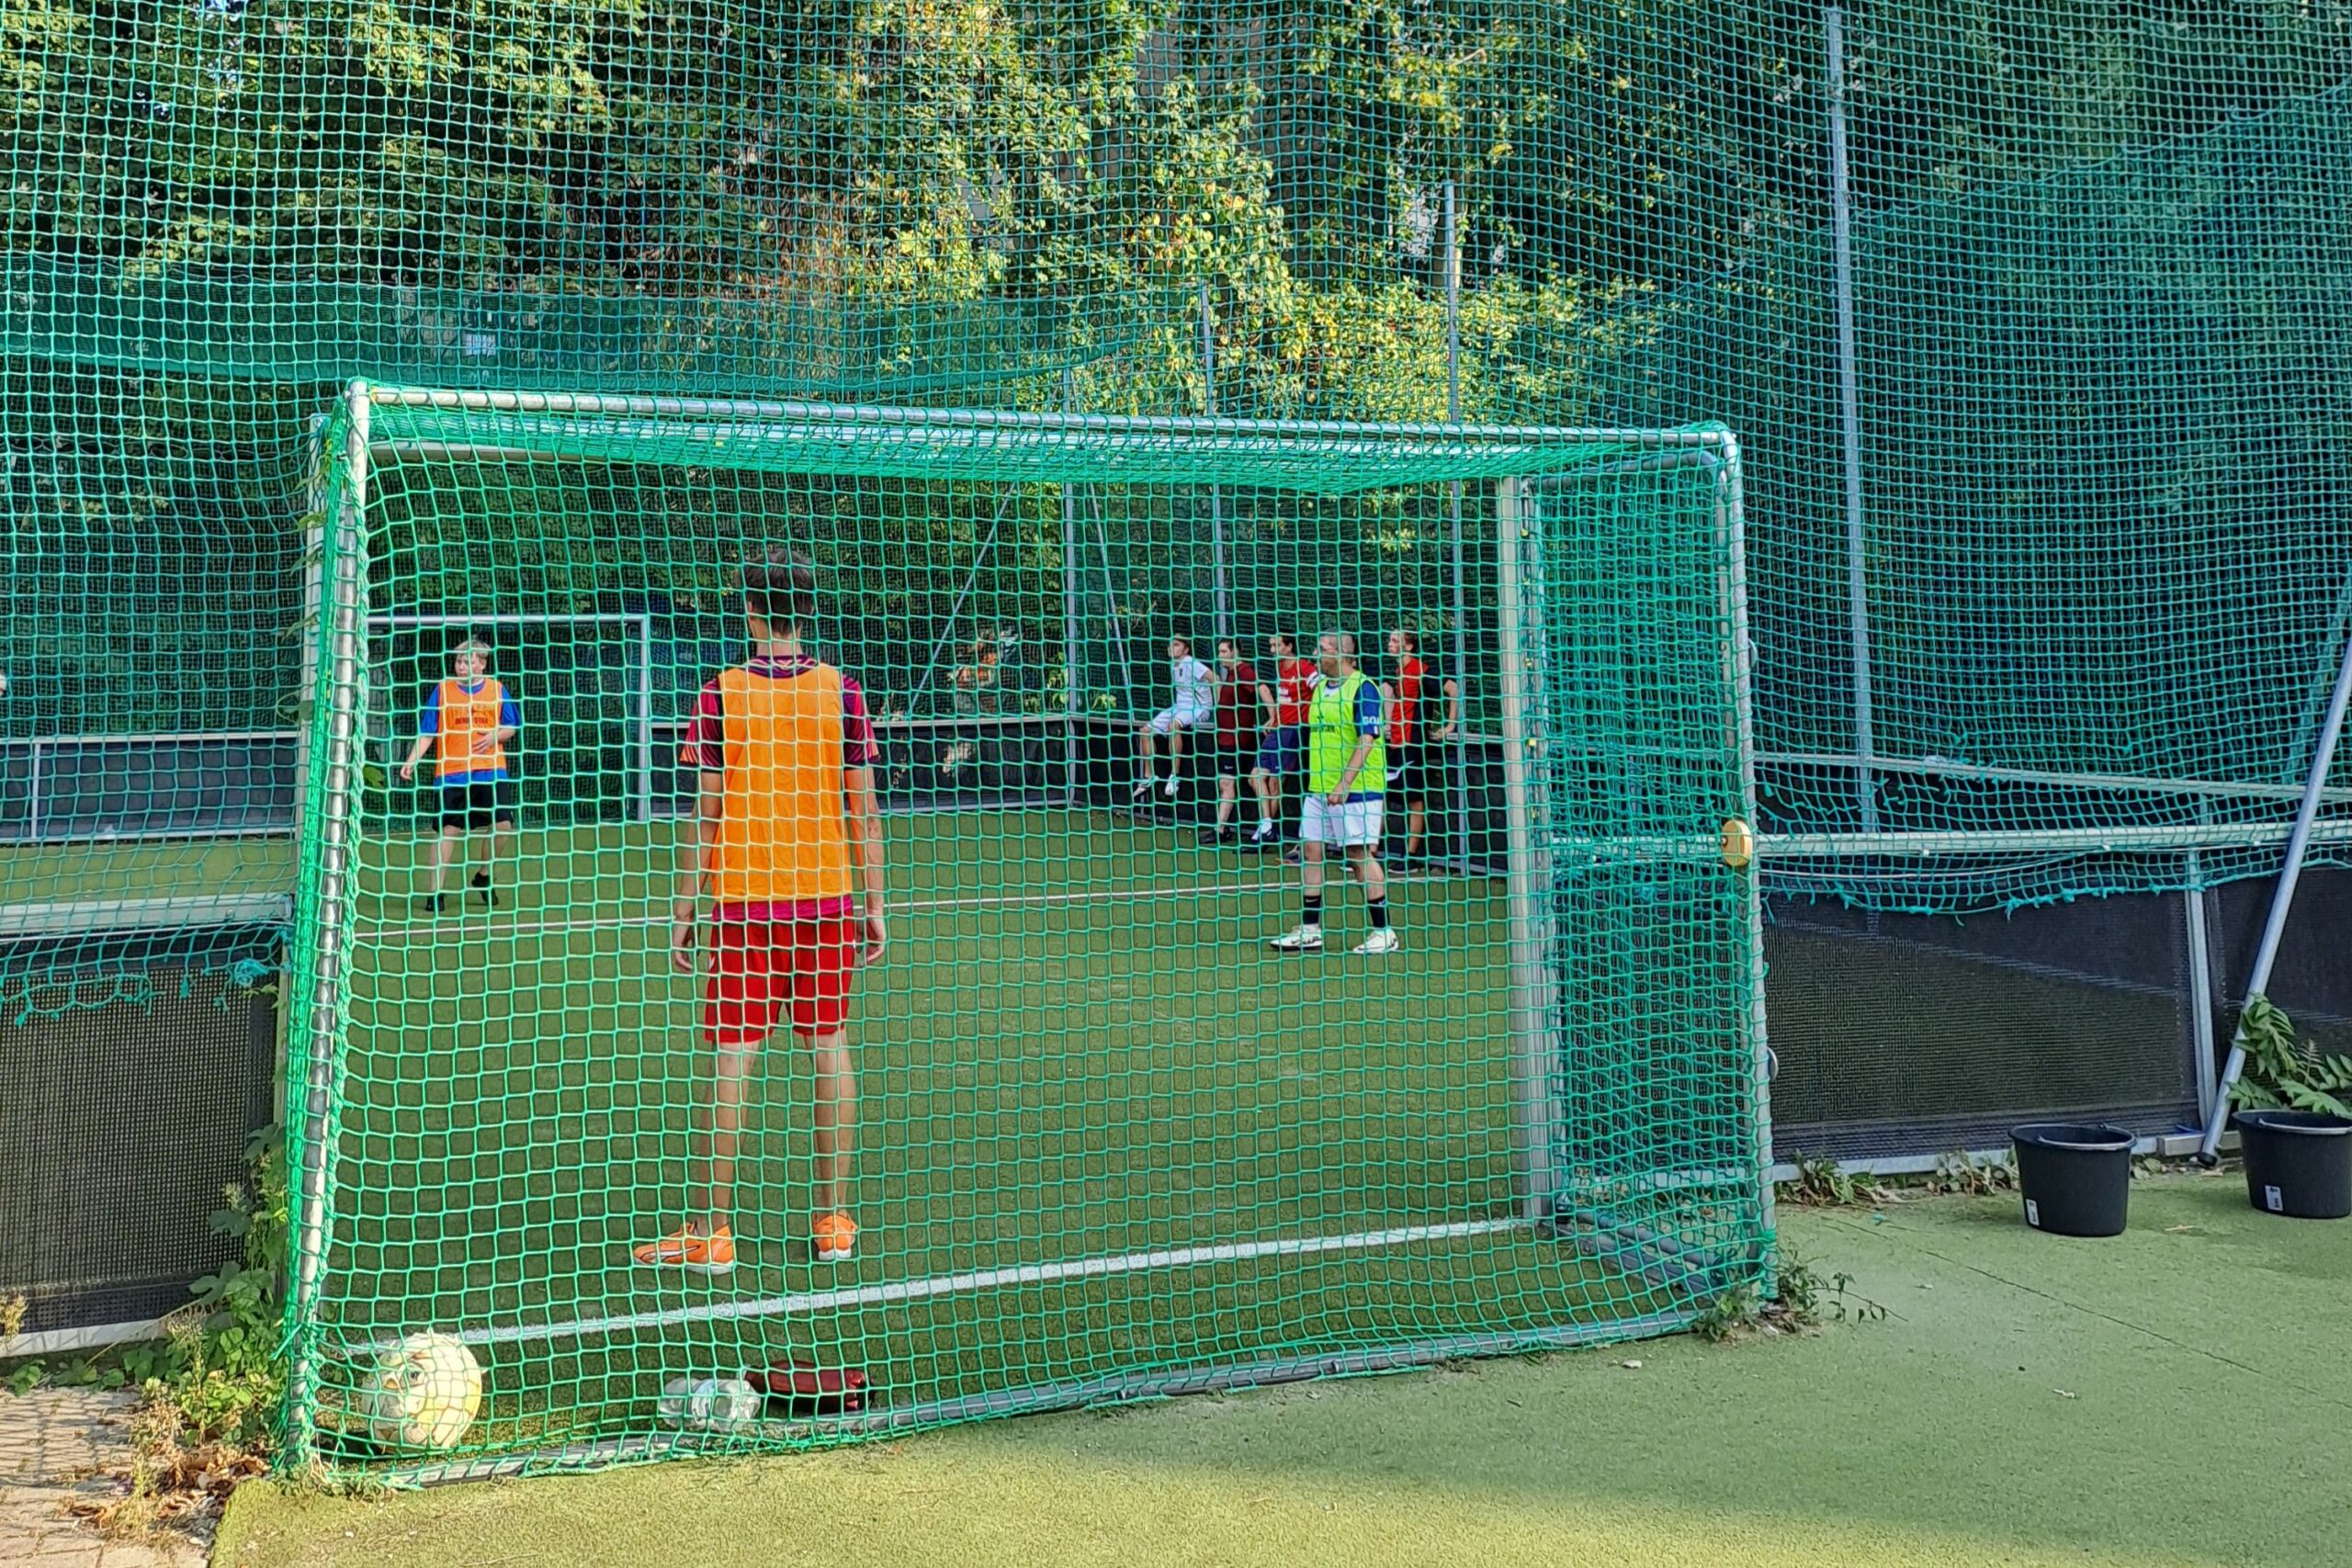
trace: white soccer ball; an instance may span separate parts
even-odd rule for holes
[[[680,1378],[669,1381],[657,1403],[657,1414],[663,1423],[673,1429],[729,1430],[751,1425],[760,1417],[763,1397],[743,1379]]]
[[[409,1335],[396,1348],[381,1354],[353,1397],[353,1412],[375,1441],[386,1447],[446,1450],[458,1445],[479,1412],[482,1390],[481,1370],[469,1348],[455,1337],[435,1331]]]

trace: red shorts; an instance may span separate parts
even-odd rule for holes
[[[862,923],[849,918],[777,922],[723,920],[713,923],[712,966],[707,987],[704,1025],[707,1040],[718,1045],[746,1045],[767,1038],[788,1013],[793,1032],[803,1036],[831,1034],[842,1029],[862,939]]]

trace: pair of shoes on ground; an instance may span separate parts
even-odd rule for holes
[[[1302,924],[1283,935],[1271,941],[1268,945],[1275,951],[1286,953],[1323,952],[1326,946],[1321,926]],[[1351,951],[1353,955],[1372,955],[1401,952],[1401,940],[1393,926],[1372,931],[1364,940]]]
[[[485,873],[477,873],[470,880],[470,887],[481,895],[486,907],[496,908],[499,903],[497,893]],[[446,913],[449,906],[447,894],[429,893],[417,896],[416,902],[419,908],[432,913]]]
[[[1132,802],[1140,804],[1148,800],[1156,785],[1161,782],[1151,776],[1148,775],[1136,781],[1132,790],[1130,798]],[[1181,784],[1179,778],[1172,775],[1165,781],[1162,790],[1165,798],[1172,800],[1179,795]]]
[[[635,1260],[640,1265],[711,1275],[730,1273],[736,1263],[736,1249],[730,1226],[722,1224],[705,1234],[685,1227],[634,1248]],[[812,1221],[810,1241],[816,1260],[821,1262],[844,1261],[854,1255],[858,1228],[847,1213],[836,1211],[816,1216]]]

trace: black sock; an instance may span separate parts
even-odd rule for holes
[[[1372,928],[1375,930],[1385,930],[1388,925],[1388,913],[1386,901],[1385,897],[1367,899],[1367,909]]]
[[[491,885],[491,878],[489,874],[485,871],[475,873],[471,880],[474,887],[481,888],[488,888]]]
[[[1320,892],[1304,895],[1304,910],[1302,920],[1304,925],[1319,928],[1322,909],[1323,897]]]

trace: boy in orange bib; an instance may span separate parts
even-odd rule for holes
[[[503,846],[511,846],[516,827],[514,781],[509,773],[507,748],[519,732],[519,705],[500,682],[488,674],[489,645],[469,637],[453,650],[450,674],[427,692],[413,745],[399,772],[403,782],[411,781],[428,751],[434,754],[439,824],[428,891],[416,897],[420,906],[436,912],[446,908],[444,886],[448,871],[469,833],[487,829],[491,836],[489,861],[470,880],[487,906],[497,904],[492,876]]]
[[[856,966],[879,961],[886,945],[882,841],[873,772],[878,748],[856,681],[806,651],[801,638],[816,615],[815,569],[806,557],[779,553],[742,573],[752,657],[706,685],[683,746],[682,762],[700,774],[698,838],[683,849],[672,932],[673,963],[692,974],[704,936],[699,896],[711,892],[703,1032],[718,1056],[711,1101],[695,1105],[690,1142],[688,1208],[682,1228],[634,1249],[639,1264],[711,1274],[731,1271],[736,1253],[729,1218],[744,1087],[772,1033],[784,1023],[811,1049],[815,1074],[813,1255],[822,1262],[852,1257],[858,1229],[844,1206],[846,1169],[855,1144],[856,1087],[843,1021]]]

